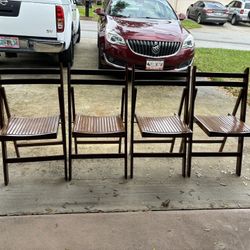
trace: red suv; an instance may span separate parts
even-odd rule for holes
[[[175,12],[166,0],[110,0],[104,2],[104,8],[97,9],[96,13],[100,16],[98,28],[98,40],[99,56],[98,61],[99,69],[108,66],[119,68],[123,68],[127,63],[131,68],[134,64],[136,68],[152,70],[185,70],[188,66],[192,64],[194,56],[194,41],[193,37],[181,24]]]

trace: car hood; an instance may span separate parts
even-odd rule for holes
[[[113,30],[122,36],[125,40],[130,39],[144,40],[148,40],[171,41],[183,41],[183,37],[187,36],[188,31],[181,26],[178,20],[163,20],[131,18],[121,18],[108,16],[107,19],[108,26],[106,27],[110,30]]]

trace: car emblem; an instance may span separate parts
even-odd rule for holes
[[[152,48],[152,52],[154,55],[158,55],[160,51],[160,46],[158,42],[155,42]]]
[[[8,2],[8,0],[0,0],[0,5],[6,6]]]

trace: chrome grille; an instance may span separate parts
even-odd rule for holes
[[[145,56],[156,57],[160,57],[172,55],[176,53],[180,48],[181,44],[180,42],[164,41],[155,41],[135,40],[128,40],[128,43],[129,47],[134,53],[139,54]]]

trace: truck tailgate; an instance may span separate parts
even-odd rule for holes
[[[0,35],[23,36],[27,36],[49,38],[56,38],[57,34],[56,29],[56,16],[55,6],[50,3],[50,4],[34,2],[27,1],[27,2],[22,1],[16,5],[12,3],[16,1],[8,1],[8,6],[0,5],[0,23],[1,27],[0,30]],[[12,11],[13,8],[18,8],[18,4],[20,7],[19,12],[16,10]],[[18,1],[15,2],[18,3]]]

